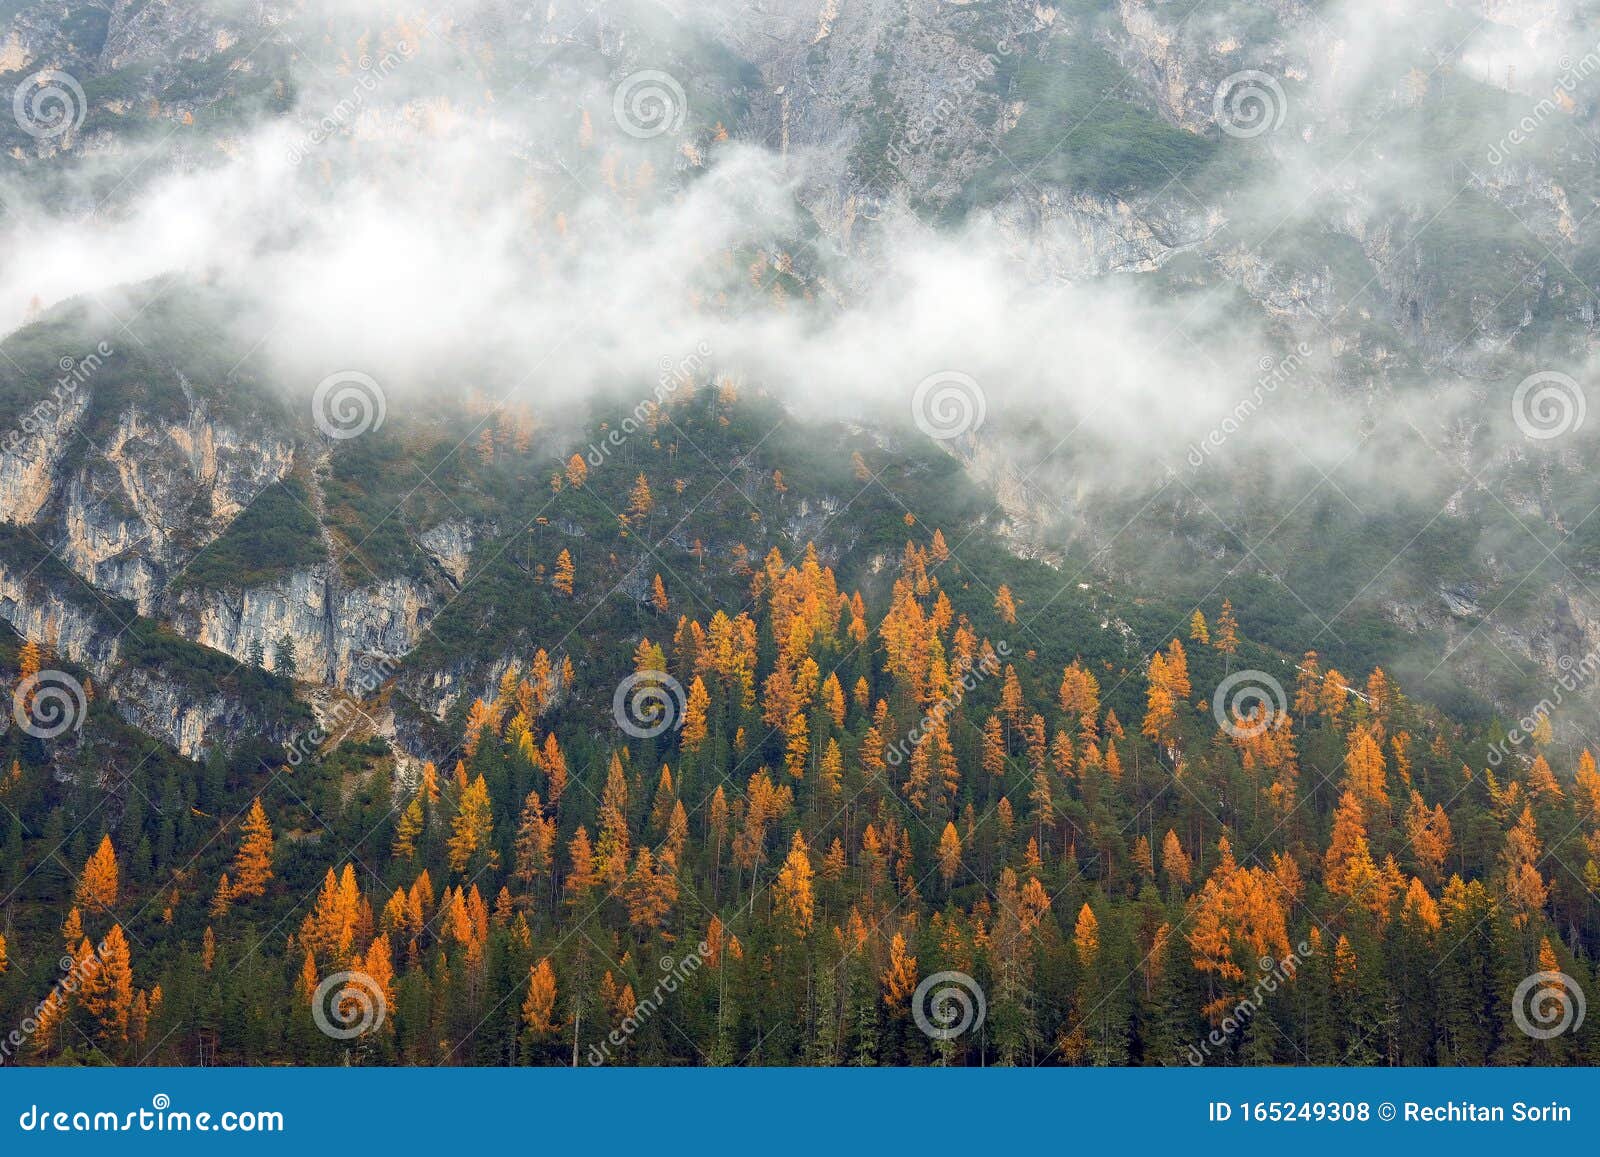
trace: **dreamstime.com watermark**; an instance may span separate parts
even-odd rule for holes
[[[884,758],[889,765],[897,767],[911,756],[917,746],[937,723],[945,719],[979,683],[999,672],[1001,659],[1008,657],[1011,653],[1009,642],[1002,639],[994,648],[993,653],[987,653],[975,664],[965,672],[948,694],[932,706],[902,738],[886,750]]]
[[[1271,728],[1288,713],[1287,695],[1281,683],[1268,673],[1257,669],[1248,669],[1232,673],[1220,682],[1213,696],[1213,715],[1220,728],[1237,739],[1249,739],[1261,734]]]
[[[1558,371],[1546,370],[1529,375],[1521,381],[1514,391],[1511,405],[1513,421],[1526,438],[1537,441],[1550,440],[1581,429],[1586,416],[1587,400],[1585,388],[1574,377]]]
[[[1215,89],[1213,99],[1213,120],[1225,135],[1240,139],[1249,139],[1275,131],[1284,123],[1288,110],[1288,101],[1279,79],[1266,72],[1252,69],[1235,72],[1224,78]]]
[[[78,358],[63,356],[58,363],[60,374],[51,387],[49,396],[24,413],[18,425],[0,438],[0,455],[14,452],[25,439],[40,435],[47,429],[53,428],[81,386],[86,384],[115,352],[111,345],[102,341],[88,354]]]
[[[1260,375],[1249,395],[1239,401],[1225,418],[1197,442],[1190,445],[1186,457],[1191,467],[1197,469],[1260,409],[1268,397],[1297,375],[1312,351],[1303,341],[1289,354],[1281,358],[1263,356],[1259,363]]]
[[[891,165],[903,172],[908,162],[931,142],[937,134],[975,94],[980,83],[994,78],[1001,61],[1013,52],[1010,42],[1002,41],[997,44],[996,51],[975,56],[964,52],[956,60],[958,75],[950,95],[940,95],[929,109],[903,125],[900,132],[886,147],[885,156]]]
[[[1530,1038],[1547,1040],[1581,1028],[1586,1011],[1585,995],[1578,981],[1566,973],[1558,971],[1539,971],[1525,978],[1520,982],[1512,997],[1512,1017],[1518,1028]]]
[[[599,444],[591,443],[585,456],[588,466],[598,468],[628,441],[670,397],[683,387],[691,385],[706,373],[713,349],[705,342],[700,340],[691,353],[674,362],[670,357],[661,359],[656,384],[650,396],[640,401],[618,426],[609,430]]]
[[[1224,1047],[1233,1036],[1250,1022],[1261,1008],[1267,997],[1294,978],[1298,971],[1314,953],[1310,942],[1302,941],[1282,960],[1263,955],[1258,962],[1260,973],[1252,990],[1244,996],[1212,1031],[1197,1044],[1189,1045],[1186,1055],[1180,1058],[1182,1063],[1198,1067],[1212,1054],[1212,1050]]]
[[[319,118],[312,127],[289,147],[288,157],[292,165],[300,165],[309,153],[349,126],[367,106],[368,99],[392,73],[411,58],[414,50],[408,41],[399,41],[393,50],[387,51],[375,61],[364,55],[358,62],[359,72],[348,93]]]
[[[21,680],[13,691],[11,718],[24,733],[41,740],[52,740],[70,731],[80,731],[88,715],[88,694],[82,683],[66,672],[54,668],[36,672]]]
[[[18,1116],[18,1128],[27,1133],[143,1132],[148,1133],[225,1132],[284,1132],[286,1128],[283,1112],[274,1110],[225,1110],[220,1112],[172,1110],[170,1095],[158,1093],[152,1097],[150,1106],[122,1112],[106,1110],[57,1110],[32,1104]]]
[[[1537,102],[1531,111],[1518,120],[1511,129],[1489,148],[1486,157],[1490,164],[1497,167],[1508,160],[1512,151],[1529,142],[1540,127],[1558,111],[1571,110],[1575,104],[1573,96],[1580,84],[1600,71],[1600,44],[1596,44],[1575,63],[1565,56],[1558,63],[1561,72],[1551,87],[1550,94]]]
[[[1568,694],[1575,693],[1591,681],[1600,670],[1600,654],[1592,650],[1576,660],[1565,654],[1556,661],[1561,673],[1548,695],[1521,717],[1502,740],[1497,741],[1488,747],[1487,761],[1491,767],[1497,767],[1518,747],[1527,741],[1553,714],[1565,701]]]
[[[313,421],[323,434],[332,440],[349,440],[382,427],[386,417],[386,395],[379,383],[371,375],[355,370],[341,370],[327,376],[315,388],[311,405]]]
[[[976,432],[984,424],[987,409],[986,396],[978,382],[971,376],[960,371],[944,370],[930,375],[921,380],[914,390],[911,405],[913,421],[924,434],[937,441],[949,441]]]
[[[342,971],[331,974],[322,980],[312,995],[311,1012],[314,1023],[323,1034],[335,1040],[352,1040],[380,1029],[386,1020],[388,1007],[382,987],[370,974],[358,971]]]
[[[27,134],[39,140],[48,140],[71,133],[83,124],[88,112],[88,103],[83,87],[70,73],[57,69],[45,69],[32,74],[17,85],[12,98],[13,114],[17,124]]]
[[[987,1003],[984,991],[974,978],[963,972],[950,970],[935,973],[922,980],[913,994],[911,1004],[912,1017],[919,1030],[935,1041],[945,1042],[981,1028],[986,1019]]]
[[[316,752],[328,737],[341,731],[356,717],[365,714],[360,705],[360,701],[374,692],[399,669],[399,660],[386,655],[363,655],[357,663],[359,672],[351,688],[352,698],[342,698],[333,705],[326,720],[318,722],[286,743],[286,762],[291,766],[297,766]]]
[[[703,967],[705,959],[710,953],[710,945],[702,940],[691,952],[678,959],[668,956],[662,957],[659,963],[663,975],[649,995],[638,1001],[633,1011],[599,1043],[590,1045],[587,1057],[589,1065],[597,1067],[603,1065],[612,1058],[615,1049],[619,1049],[652,1018],[660,1008],[666,997],[678,991],[683,984]]]
[[[687,698],[681,683],[667,672],[646,670],[629,675],[620,682],[614,693],[612,705],[613,718],[619,728],[633,738],[648,739],[660,735],[670,729],[682,729]]]
[[[634,71],[622,78],[613,91],[612,111],[615,122],[624,133],[636,139],[644,140],[681,131],[688,113],[688,98],[682,85],[672,74],[656,69]]]
[[[100,971],[106,948],[103,940],[88,957],[81,959],[65,953],[58,961],[62,975],[51,990],[18,1025],[0,1043],[0,1067],[14,1063],[19,1051],[36,1033],[54,1008],[59,1013],[69,998]]]

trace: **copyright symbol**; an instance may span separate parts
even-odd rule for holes
[[[1378,1107],[1378,1115],[1381,1120],[1388,1121],[1394,1120],[1396,1115],[1396,1108],[1392,1103],[1384,1102]]]

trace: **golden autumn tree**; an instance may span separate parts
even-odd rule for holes
[[[1419,878],[1413,877],[1409,882],[1402,906],[1402,921],[1419,930],[1425,935],[1437,932],[1442,924],[1437,903]]]
[[[74,903],[80,907],[92,909],[99,912],[109,911],[117,904],[119,893],[119,872],[115,852],[108,833],[87,860],[75,886]]]
[[[19,684],[25,684],[41,671],[45,657],[41,647],[33,638],[27,638],[18,651],[19,675]]]
[[[1441,882],[1443,869],[1451,849],[1452,835],[1450,823],[1442,804],[1429,809],[1418,791],[1412,790],[1405,821],[1407,843],[1424,879],[1437,886]]]
[[[794,835],[789,852],[774,884],[774,908],[785,926],[795,937],[804,938],[811,929],[814,911],[813,874],[807,846],[801,833],[797,830]]]
[[[1240,640],[1237,621],[1231,601],[1224,599],[1211,640],[1213,648],[1230,659],[1237,652]]]
[[[362,898],[353,866],[347,863],[338,875],[331,867],[327,870],[323,886],[311,911],[302,922],[298,939],[319,965],[330,970],[345,966],[351,962],[362,908]]]
[[[655,501],[645,474],[640,471],[631,490],[627,512],[628,521],[635,525],[645,520],[654,509]]]
[[[1148,671],[1147,694],[1147,709],[1140,732],[1157,744],[1171,749],[1176,744],[1178,723],[1177,706],[1179,701],[1166,657],[1159,650],[1151,658]]]
[[[918,985],[917,958],[909,953],[903,934],[897,931],[892,939],[888,964],[881,976],[885,1003],[895,1015],[905,1015],[907,1002]]]
[[[1354,793],[1361,801],[1375,812],[1386,811],[1389,805],[1386,763],[1383,751],[1371,731],[1363,728],[1350,736],[1345,763],[1346,771],[1346,788]]]
[[[273,876],[274,835],[259,796],[254,800],[244,822],[241,843],[233,863],[230,898],[234,902],[263,895],[267,884]]]
[[[395,834],[391,849],[394,859],[401,861],[410,861],[416,856],[417,840],[423,829],[425,821],[423,809],[419,797],[413,797],[408,803],[396,825]]]
[[[97,967],[86,967],[81,970],[82,978],[77,997],[95,1024],[95,1037],[110,1048],[126,1043],[133,1002],[133,992],[130,950],[120,924],[114,924],[100,945]],[[80,958],[96,955],[85,940],[80,948]]]
[[[680,736],[680,741],[685,751],[698,752],[708,737],[708,715],[711,702],[709,692],[702,677],[696,675],[689,687],[684,710],[684,721]]]
[[[1548,898],[1549,890],[1538,868],[1542,853],[1542,844],[1537,833],[1537,824],[1530,806],[1525,805],[1516,823],[1507,835],[1501,858],[1504,868],[1504,890],[1514,925],[1522,928],[1542,909]]]
[[[1099,922],[1087,901],[1082,906],[1075,921],[1073,940],[1080,962],[1086,968],[1092,967],[1100,951]]]
[[[545,818],[543,803],[537,791],[530,791],[525,798],[513,851],[513,877],[527,896],[532,893],[536,883],[550,873],[557,834],[557,826],[553,818]]]
[[[1600,817],[1600,773],[1594,757],[1587,748],[1580,753],[1578,767],[1574,779],[1577,789],[1577,796],[1584,815],[1592,820]]]
[[[609,888],[620,889],[627,877],[631,845],[631,834],[627,818],[629,791],[620,758],[614,751],[608,766],[607,778],[601,796],[599,816],[600,827],[595,852],[595,870]]]
[[[581,488],[586,482],[588,475],[588,467],[582,455],[575,452],[566,462],[564,472],[567,483],[574,488]]]
[[[229,874],[225,871],[221,876],[209,911],[212,916],[219,919],[227,915],[231,908],[233,896],[233,889]]]
[[[636,855],[633,869],[626,880],[625,899],[630,922],[635,928],[648,932],[661,928],[678,898],[675,866],[666,854],[659,862],[648,847],[641,847]]]
[[[1256,970],[1264,959],[1280,960],[1289,954],[1286,914],[1280,900],[1280,891],[1272,875],[1259,867],[1241,868],[1234,859],[1226,837],[1218,841],[1219,863],[1196,897],[1188,939],[1194,968],[1205,977],[1208,997],[1202,1011],[1214,1026],[1221,1024],[1235,1009],[1248,987],[1247,969]]]
[[[38,643],[30,638],[25,640],[19,650],[19,677],[18,688],[19,696],[16,705],[17,712],[24,716],[32,713],[37,689],[32,682],[48,660],[48,652]]]
[[[843,688],[836,672],[830,673],[821,690],[822,702],[835,727],[843,728],[845,719],[846,703]]]
[[[1189,674],[1187,654],[1180,640],[1175,637],[1169,643],[1166,655],[1166,677],[1175,699],[1180,703],[1187,701],[1193,693]]]
[[[476,857],[481,856],[491,869],[498,864],[498,855],[492,847],[493,814],[488,789],[484,778],[481,774],[461,792],[457,813],[452,822],[452,834],[447,843],[448,861],[453,872],[465,873]]]
[[[1564,794],[1544,754],[1538,754],[1527,772],[1527,791],[1536,803],[1553,803],[1564,799]]]
[[[1161,860],[1162,870],[1172,885],[1186,889],[1191,883],[1191,862],[1174,830],[1169,829],[1163,840]]]
[[[1353,790],[1345,790],[1335,811],[1329,847],[1324,856],[1324,883],[1334,895],[1355,896],[1363,886],[1369,886],[1376,872],[1368,844],[1365,811],[1361,800]]]
[[[75,905],[69,909],[61,929],[64,946],[69,953],[75,950],[77,946],[84,938],[84,932],[80,909]]]
[[[542,957],[537,964],[530,967],[528,990],[522,1005],[522,1017],[525,1028],[535,1041],[543,1040],[557,1032],[560,1026],[554,1015],[557,998],[557,984],[554,969],[549,957]]]
[[[1303,723],[1308,716],[1317,712],[1320,704],[1321,686],[1322,675],[1318,653],[1314,650],[1307,650],[1297,668],[1295,697],[1293,703],[1293,709]]]
[[[962,846],[960,836],[953,822],[947,822],[941,835],[938,847],[938,857],[940,872],[947,887],[952,883],[956,874],[960,867]]]
[[[1335,669],[1330,668],[1322,678],[1319,705],[1320,711],[1329,722],[1337,725],[1344,715],[1350,694],[1350,689],[1341,673]]]
[[[314,1004],[317,990],[320,984],[320,978],[313,952],[308,950],[305,955],[298,977],[298,983],[303,999],[309,1004]]]
[[[498,727],[495,709],[481,699],[475,699],[469,710],[464,730],[463,749],[469,759],[475,756],[484,735],[494,733]]]
[[[1063,713],[1078,719],[1080,733],[1086,740],[1098,740],[1098,724],[1100,687],[1095,676],[1083,666],[1079,659],[1075,661],[1064,669],[1058,693],[1058,703]]]
[[[580,825],[567,845],[570,868],[563,886],[569,903],[581,902],[601,881],[595,869],[593,850],[586,826]]]
[[[387,934],[380,934],[370,944],[361,959],[360,971],[370,982],[370,989],[364,984],[359,988],[352,983],[349,997],[341,994],[340,1003],[350,1000],[359,1002],[369,999],[375,994],[380,998],[382,1009],[387,1010],[395,1006],[394,973],[391,943]],[[385,1015],[384,1026],[392,1030],[392,1022]],[[358,1010],[354,1016],[361,1016]]]
[[[794,779],[803,779],[808,765],[810,753],[809,724],[806,715],[803,711],[795,713],[788,718],[785,725],[785,771]]]
[[[539,763],[544,769],[546,776],[548,801],[552,807],[558,807],[565,791],[568,779],[568,768],[564,753],[553,731],[547,736],[541,752]]]
[[[1013,626],[1016,622],[1016,604],[1008,585],[1000,584],[994,602],[994,607],[1002,622]]]
[[[562,595],[570,597],[574,592],[575,566],[569,550],[564,548],[558,556],[552,581],[553,588]]]
[[[1346,994],[1354,987],[1357,975],[1358,957],[1354,947],[1346,934],[1341,933],[1336,941],[1332,969],[1332,982],[1337,993]]]

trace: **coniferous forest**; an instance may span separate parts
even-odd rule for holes
[[[982,535],[958,542],[899,503],[891,460],[838,451],[840,472],[880,493],[861,503],[857,533],[885,544],[848,584],[815,546],[707,549],[698,535],[744,533],[703,519],[709,479],[683,462],[694,438],[737,440],[741,415],[770,413],[726,384],[651,404],[628,458],[590,468],[580,453],[541,479],[540,515],[506,560],[539,646],[507,657],[481,695],[462,699],[430,732],[435,758],[404,760],[371,726],[383,688],[362,708],[322,707],[330,731],[302,722],[288,750],[248,740],[191,765],[130,732],[83,677],[88,726],[47,740],[11,729],[4,782],[5,1018],[28,1029],[6,1058],[18,1064],[200,1063],[854,1065],[1578,1064],[1594,1060],[1587,1032],[1532,1037],[1518,1025],[1570,998],[1537,973],[1592,983],[1600,851],[1600,776],[1590,751],[1555,748],[1546,724],[1516,738],[1417,702],[1380,668],[1342,672],[1312,649],[1287,655],[1251,640],[1250,607],[1220,591],[1137,652],[1095,600],[1040,564],[963,565],[966,552],[995,558]],[[779,451],[748,472],[747,527],[784,518],[797,502]],[[3,653],[9,686],[24,697],[59,657],[49,639],[15,639]],[[475,471],[527,477],[541,459],[506,425],[475,454]],[[265,677],[288,693],[292,646]]]
[[[1586,406],[1600,347],[1600,8],[1587,3],[863,0],[3,0],[0,35],[0,1066],[960,1067],[1587,1066],[1600,1061],[1587,995],[1600,993],[1600,424]]]

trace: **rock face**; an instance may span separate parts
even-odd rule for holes
[[[439,598],[433,586],[413,579],[393,579],[360,588],[348,588],[330,579],[327,566],[298,571],[277,583],[236,592],[187,590],[177,597],[170,620],[185,637],[244,661],[255,644],[269,657],[280,639],[293,641],[298,678],[354,689],[365,669],[360,662],[363,656],[401,656],[413,649]]]
[[[29,557],[13,558],[0,553],[0,616],[19,634],[31,639],[52,641],[53,648],[73,662],[83,665],[103,679],[114,669],[119,653],[119,635],[107,609],[93,605],[92,595],[86,603],[84,590],[74,588],[75,579]]]
[[[260,712],[242,699],[217,692],[197,695],[191,684],[176,682],[149,668],[130,666],[121,671],[110,685],[110,695],[124,721],[161,740],[185,756],[201,758],[217,744],[226,744],[239,735],[252,733],[280,740],[288,738],[288,730],[279,722],[263,718]]]
[[[1111,274],[1149,272],[1161,269],[1174,257],[1201,247],[1223,228],[1227,220],[1220,209],[1198,212],[1146,198],[1128,199],[1050,189],[1030,198],[1012,198],[996,208],[995,216],[1019,261],[1041,280],[1074,281]]]
[[[74,392],[65,399],[63,405],[37,417],[29,429],[18,431],[20,438],[8,445],[0,456],[0,519],[17,524],[30,524],[38,517],[55,490],[61,463],[72,442],[75,429],[88,403],[87,393]]]
[[[21,635],[47,643],[52,652],[86,669],[98,687],[108,695],[125,721],[195,759],[247,732],[285,740],[289,729],[242,695],[213,686],[197,690],[197,679],[162,662],[128,663],[124,656],[130,631],[148,627],[130,604],[99,596],[51,556],[43,554],[18,562],[12,556],[20,552],[0,550],[0,617]]]
[[[457,586],[465,581],[474,544],[480,532],[472,524],[463,520],[448,520],[418,535],[418,543],[426,551]]]
[[[192,756],[239,734],[241,728],[272,735],[275,725],[235,692],[195,686],[195,680],[146,660],[127,663],[129,631],[162,628],[244,665],[259,657],[271,663],[282,640],[292,642],[298,679],[366,694],[373,692],[370,671],[412,651],[436,610],[465,576],[479,530],[465,521],[442,522],[418,537],[420,571],[353,579],[327,563],[304,566],[268,579],[218,589],[179,580],[271,485],[325,467],[327,451],[260,398],[238,391],[197,389],[179,372],[180,390],[152,393],[140,380],[104,367],[36,409],[0,447],[0,616],[22,635],[48,643],[56,654],[87,669],[129,722]],[[321,518],[320,490],[308,473],[316,513]]]
[[[197,552],[213,541],[265,487],[286,477],[294,462],[293,443],[259,433],[247,434],[213,420],[204,404],[196,404],[184,422],[161,422],[130,408],[122,413],[108,437],[77,471],[62,479],[48,528],[62,540],[61,556],[86,582],[133,601],[142,614],[150,614],[160,590]]]

